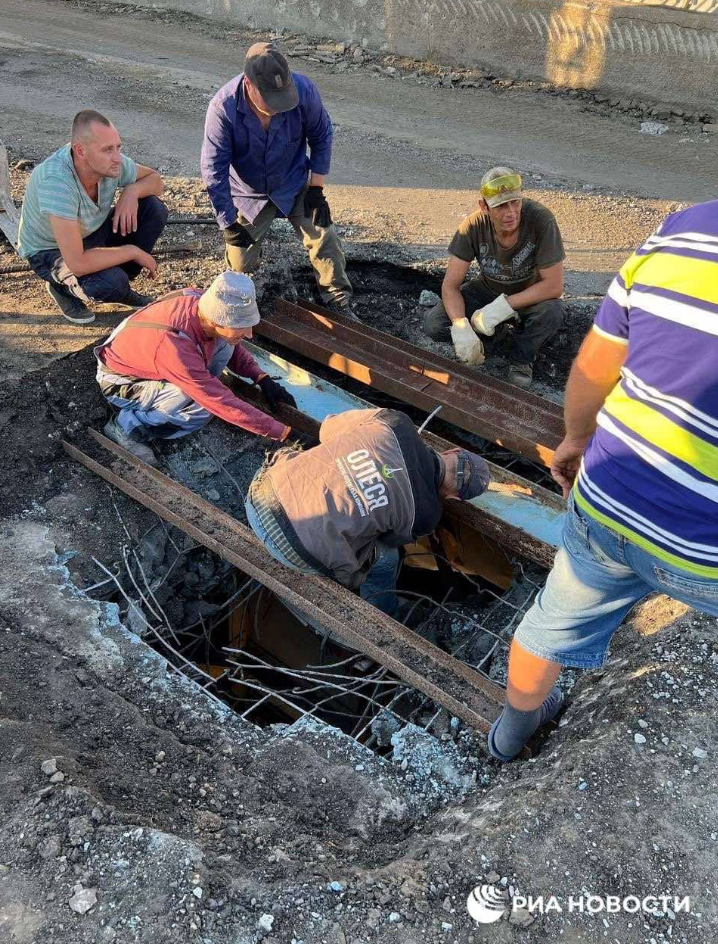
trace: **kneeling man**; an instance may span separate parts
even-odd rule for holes
[[[470,365],[483,364],[485,347],[487,354],[505,334],[509,321],[515,321],[516,328],[509,354],[508,381],[523,388],[530,387],[533,377],[533,364],[540,347],[557,332],[563,323],[564,309],[560,299],[563,292],[563,262],[565,254],[559,229],[553,214],[538,202],[523,198],[521,176],[508,167],[494,167],[482,177],[479,209],[464,220],[449,246],[450,259],[442,287],[442,301],[427,313],[424,320],[424,330],[433,340],[453,342],[458,359]],[[479,279],[464,281],[474,259],[479,264]]]
[[[158,267],[151,253],[166,223],[168,210],[158,198],[163,192],[163,181],[154,169],[138,164],[121,152],[121,141],[117,130],[105,116],[93,110],[82,110],[73,119],[71,141],[54,153],[34,169],[28,182],[23,203],[19,231],[19,253],[47,284],[49,293],[67,320],[76,324],[90,324],[96,316],[86,308],[87,301],[114,302],[137,308],[154,300],[135,292],[129,283],[145,268],[154,279]],[[121,193],[113,210],[113,202],[118,189]]]
[[[275,453],[268,466],[259,471],[251,483],[246,501],[247,521],[273,557],[296,571],[325,575],[350,588],[360,588],[361,596],[389,615],[394,616],[399,605],[395,593],[400,547],[434,531],[441,517],[443,500],[470,499],[481,494],[489,484],[488,466],[481,457],[456,447],[439,455],[422,442],[411,420],[403,413],[388,409],[363,409],[327,416],[319,430],[320,444],[305,451],[288,448]]]
[[[281,403],[297,406],[292,395],[262,371],[240,340],[252,338],[252,327],[260,321],[253,281],[242,273],[226,272],[216,278],[208,290],[186,289],[173,292],[125,319],[95,351],[98,363],[97,380],[107,401],[120,412],[104,427],[107,436],[147,463],[157,465],[149,443],[154,439],[176,439],[201,428],[215,415],[233,425],[274,440],[284,441],[292,429],[234,395],[218,376],[225,370],[258,384],[271,410]]]

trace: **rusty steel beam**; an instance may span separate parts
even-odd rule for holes
[[[338,584],[323,577],[303,574],[289,569],[272,558],[251,530],[192,491],[144,463],[94,430],[89,430],[95,441],[114,454],[117,460],[112,471],[69,442],[63,441],[64,451],[86,467],[171,523],[299,609],[332,632],[347,645],[360,651],[479,731],[486,733],[503,705],[504,690],[470,667],[441,650]]]
[[[277,298],[274,312],[255,327],[257,333],[366,384],[430,412],[438,405],[442,406],[441,418],[496,443],[549,467],[555,449],[563,437],[562,408],[531,393],[369,327],[330,312],[304,299],[300,305]]]
[[[444,516],[464,523],[522,557],[536,562],[548,569],[552,567],[557,547],[533,534],[470,502],[451,501],[444,504]],[[489,490],[505,493],[518,501],[530,499],[532,504],[538,504],[560,516],[565,513],[566,503],[561,497],[515,474],[510,473],[493,463],[488,462],[491,478]],[[275,415],[281,422],[318,440],[319,422],[312,417],[284,404],[279,404]],[[233,392],[261,408],[265,406],[261,393],[254,387],[239,381],[228,380]],[[438,453],[454,448],[456,444],[429,432],[423,432],[422,440]]]

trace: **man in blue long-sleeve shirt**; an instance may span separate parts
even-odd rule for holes
[[[226,244],[226,260],[232,271],[251,272],[260,261],[260,245],[276,216],[287,217],[308,251],[323,302],[337,311],[351,315],[352,288],[346,273],[346,262],[322,188],[331,163],[332,125],[315,84],[305,76],[290,72],[286,59],[272,43],[256,43],[248,50],[243,73],[231,80],[213,96],[207,111],[200,169]]]

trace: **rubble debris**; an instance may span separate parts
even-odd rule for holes
[[[402,770],[410,772],[417,786],[429,795],[438,796],[451,795],[457,797],[465,794],[476,784],[477,770],[470,770],[467,761],[460,757],[456,745],[451,741],[441,742],[414,724],[408,724],[390,737],[393,750],[392,760],[400,765]]]
[[[390,745],[392,736],[400,730],[401,725],[398,719],[390,713],[384,711],[378,714],[373,720],[371,724],[371,731],[380,747],[385,747]]]
[[[669,127],[667,125],[654,121],[643,121],[640,126],[640,133],[651,135],[661,135],[669,131]]]
[[[264,913],[259,919],[257,923],[260,930],[268,933],[272,931],[273,925],[275,920],[274,916],[268,913]]]
[[[80,884],[75,886],[73,897],[69,898],[68,905],[73,911],[79,914],[85,914],[93,908],[97,902],[98,897],[96,888],[85,888]]]
[[[419,305],[425,307],[433,307],[441,300],[439,295],[437,293],[427,290],[422,290],[419,299]]]
[[[536,916],[531,913],[527,908],[521,907],[511,908],[508,920],[510,924],[524,928],[530,926],[536,920]]]

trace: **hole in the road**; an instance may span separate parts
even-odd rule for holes
[[[115,579],[102,587],[120,607],[122,619],[179,670],[250,721],[262,727],[293,722],[307,715],[336,727],[359,742],[383,753],[390,750],[390,734],[410,722],[433,733],[447,733],[448,713],[361,654],[351,650],[300,611],[202,547],[180,531],[158,522],[135,547],[126,549]],[[418,634],[500,683],[504,683],[509,639],[543,581],[544,571],[517,559],[477,531],[447,523],[439,531],[439,543],[428,541],[403,549],[397,587],[400,609],[396,617]],[[170,475],[245,522],[243,499],[252,477],[263,461],[266,446],[247,436],[241,443],[223,433],[220,423],[167,449],[165,459]],[[386,263],[355,263],[351,268],[360,317],[378,328],[411,340],[422,313],[419,302],[422,291],[437,291],[440,285],[437,275]],[[435,419],[430,427],[434,432],[484,452],[487,457],[543,485],[551,484],[546,469]],[[378,405],[403,409],[418,423],[426,417],[422,412],[288,351],[280,351],[287,359]],[[314,297],[314,281],[307,267],[291,272],[298,295]],[[287,287],[269,283],[264,290],[264,305]]]
[[[158,522],[134,548],[126,548],[116,577],[92,594],[117,603],[124,623],[156,649],[174,667],[258,726],[293,722],[306,715],[335,726],[364,744],[384,752],[389,743],[384,734],[411,722],[434,732],[447,722],[435,704],[360,654],[351,650],[296,608],[181,533]],[[459,534],[440,528],[438,547],[427,540],[403,550],[397,586],[400,620],[412,630],[496,680],[503,681],[509,637],[540,586],[543,571],[510,559],[498,546],[474,532]]]

